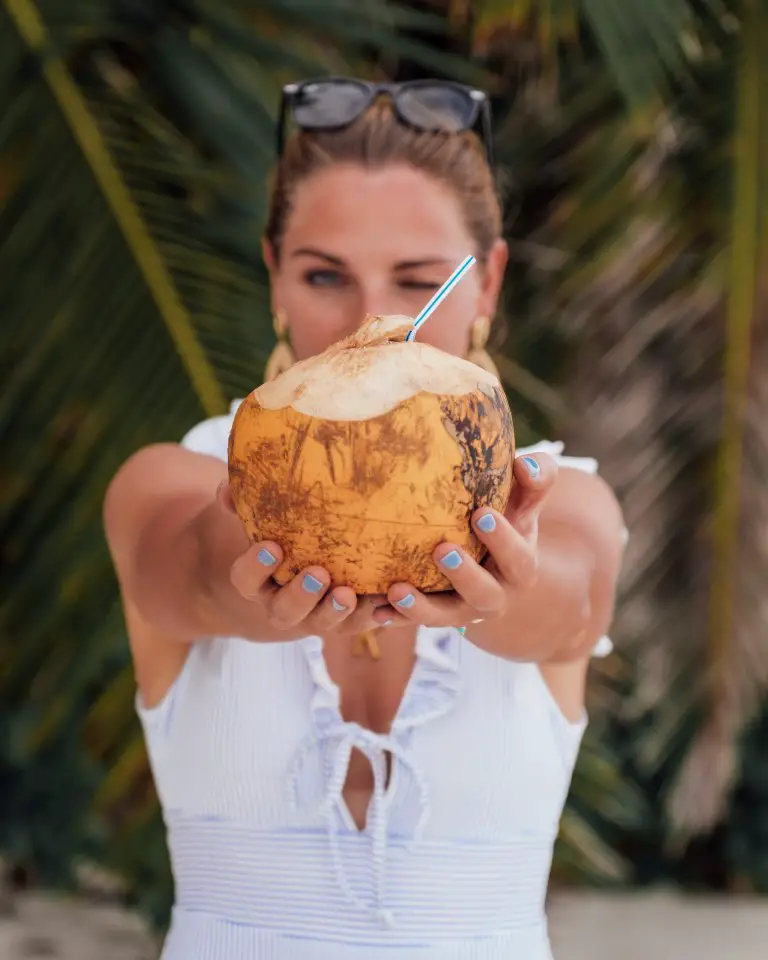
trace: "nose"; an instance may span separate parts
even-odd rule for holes
[[[357,300],[358,316],[355,326],[355,330],[367,315],[381,316],[399,312],[396,305],[392,301],[392,293],[390,285],[384,280],[373,277],[360,282],[359,293]]]

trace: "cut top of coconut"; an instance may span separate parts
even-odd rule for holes
[[[405,336],[413,324],[409,317],[393,316],[389,317],[369,317],[356,333],[334,345],[318,356],[299,362],[280,376],[256,389],[252,395],[265,409],[280,409],[291,406],[298,412],[317,418],[342,421],[357,421],[383,415],[422,391],[438,395],[463,395],[476,391],[480,385],[499,388],[499,381],[493,374],[470,362],[418,341],[405,343]]]
[[[368,315],[364,321],[354,333],[338,343],[331,346],[326,352],[335,352],[339,350],[358,348],[364,346],[373,346],[389,342],[404,342],[414,323],[412,318],[402,315],[380,316]]]

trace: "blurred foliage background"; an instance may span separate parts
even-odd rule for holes
[[[546,435],[564,437],[571,452],[596,456],[622,502],[631,532],[614,635],[619,651],[594,667],[589,730],[575,778],[555,862],[558,883],[672,884],[768,893],[768,583],[766,191],[768,176],[768,3],[760,0],[438,0],[397,4],[373,0],[5,0],[0,7],[0,849],[19,874],[48,885],[75,886],[93,864],[119,877],[127,898],[162,925],[171,899],[162,825],[133,708],[134,688],[117,595],[101,527],[101,500],[110,476],[130,453],[150,441],[172,440],[257,384],[273,341],[260,245],[280,86],[299,77],[336,73],[400,79],[434,74],[477,83],[491,90],[496,118],[496,148],[512,259],[494,347],[524,442]]]

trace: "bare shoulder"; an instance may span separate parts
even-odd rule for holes
[[[556,480],[542,510],[542,521],[549,522],[565,523],[588,535],[590,539],[615,544],[620,555],[623,538],[624,523],[622,511],[614,491],[601,476],[565,466],[560,466]]]
[[[563,531],[588,556],[591,569],[592,587],[591,591],[592,621],[581,646],[587,654],[594,644],[607,633],[613,614],[615,597],[626,539],[626,530],[622,511],[615,493],[602,477],[565,467],[560,470],[542,511],[540,522],[540,539],[550,536],[557,540],[557,531]]]

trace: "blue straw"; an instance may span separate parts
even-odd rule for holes
[[[449,278],[433,296],[416,317],[411,328],[406,337],[407,342],[413,341],[418,330],[456,285],[465,274],[476,262],[475,257],[470,255],[464,259]]]

